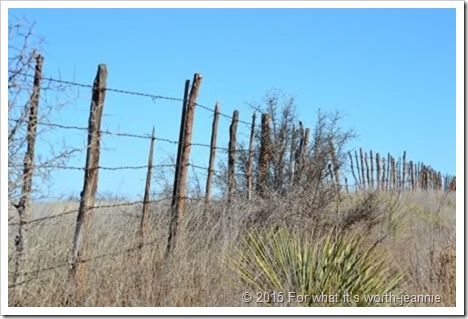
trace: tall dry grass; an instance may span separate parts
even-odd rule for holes
[[[169,257],[165,256],[169,223],[170,202],[162,202],[151,206],[150,236],[141,250],[124,251],[138,246],[138,230],[140,222],[141,206],[98,209],[94,212],[87,256],[87,271],[85,281],[83,299],[69,301],[68,306],[263,306],[254,302],[247,304],[241,300],[241,293],[252,289],[236,271],[236,262],[245,239],[252,230],[282,228],[297,236],[305,236],[313,231],[322,239],[331,228],[361,239],[362,244],[375,246],[371,253],[384,261],[385,268],[402,274],[403,278],[397,287],[400,292],[420,294],[433,292],[443,296],[440,304],[417,304],[413,306],[455,306],[455,194],[428,191],[393,193],[388,192],[358,193],[343,196],[340,202],[319,203],[314,195],[299,189],[284,196],[271,196],[267,201],[256,197],[250,203],[242,198],[234,199],[230,205],[222,201],[204,205],[203,201],[190,203],[174,252]],[[65,306],[68,294],[67,265],[63,265],[69,260],[76,215],[70,214],[29,226],[23,270],[30,273],[24,276],[25,284],[9,287],[9,306]],[[77,207],[77,203],[67,202],[37,203],[33,205],[33,218],[57,214]],[[9,226],[9,277],[11,281],[14,266],[14,238],[17,226]],[[50,267],[49,271],[35,271]]]

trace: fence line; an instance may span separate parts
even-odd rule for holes
[[[106,87],[107,72],[105,65],[100,65],[93,85],[79,83],[35,75],[34,79],[37,99],[40,91],[37,80],[58,82],[64,84],[92,89],[92,98],[88,123],[88,127],[83,127],[47,122],[39,122],[31,117],[27,123],[28,127],[40,125],[67,130],[77,130],[88,133],[88,142],[86,162],[84,167],[61,165],[34,165],[33,160],[24,161],[24,166],[9,165],[9,168],[21,168],[32,172],[34,168],[45,168],[84,171],[84,182],[80,200],[79,208],[31,220],[20,213],[19,222],[8,224],[21,226],[36,224],[71,214],[77,214],[73,244],[73,253],[69,262],[29,272],[22,272],[15,268],[15,281],[9,288],[28,282],[17,280],[19,276],[29,275],[69,265],[69,281],[74,287],[74,291],[79,292],[84,279],[84,264],[92,261],[133,251],[153,243],[144,243],[148,229],[148,204],[171,200],[171,214],[166,253],[171,253],[175,246],[179,225],[183,222],[187,201],[205,201],[210,196],[193,198],[187,197],[188,167],[203,170],[208,173],[206,195],[211,191],[210,176],[216,174],[225,178],[227,186],[227,197],[229,203],[238,184],[235,177],[246,178],[243,184],[248,200],[252,200],[253,177],[256,177],[255,188],[260,197],[266,197],[272,168],[278,169],[271,164],[275,158],[275,142],[272,137],[271,118],[268,114],[261,114],[261,124],[255,124],[255,111],[251,122],[239,120],[239,111],[235,110],[232,116],[220,112],[218,103],[214,109],[196,102],[202,77],[195,73],[191,87],[189,79],[185,83],[184,97],[180,98],[116,89]],[[354,187],[355,191],[368,190],[412,190],[416,189],[455,190],[455,177],[443,175],[423,163],[418,163],[406,160],[406,152],[397,160],[388,153],[386,157],[371,150],[367,153],[361,148],[353,154],[349,152],[349,162],[339,163],[334,145],[330,142],[327,158],[327,171],[323,182],[335,187],[338,201],[344,188],[348,194],[350,187]],[[155,137],[154,134],[148,135],[101,130],[101,121],[106,91],[150,98],[154,100],[162,99],[182,103],[179,140]],[[91,211],[106,208],[126,207],[143,204],[142,220],[140,227],[141,237],[137,246],[113,253],[90,257],[86,256],[86,236],[91,222],[89,218]],[[95,203],[98,174],[100,170],[116,171],[148,169],[147,174],[144,199],[138,201],[100,205]],[[117,136],[151,140],[150,155],[147,165],[107,167],[99,164],[100,146],[101,135]],[[310,128],[305,129],[299,121],[299,128],[293,128],[291,143],[282,145],[283,149],[279,151],[281,159],[289,155],[290,159],[289,167],[279,166],[283,177],[283,169],[288,170],[290,180],[283,182],[291,187],[301,183],[310,160],[308,156],[313,145],[309,145]],[[151,200],[150,195],[151,168],[175,168],[172,196]],[[197,107],[214,112],[214,121],[212,131],[212,140],[210,144],[192,142],[194,112]],[[177,159],[175,164],[152,165],[153,144],[156,140],[177,145]],[[225,147],[216,145],[217,119],[220,115],[232,121],[229,132],[229,146]],[[192,146],[210,148],[210,162],[208,167],[190,161],[190,151]],[[246,124],[250,130],[250,141],[248,149],[239,149],[236,140],[238,123]],[[216,149],[227,153],[228,166],[227,171],[214,170],[213,161]],[[256,127],[260,129],[256,134],[260,136],[259,147],[260,154],[255,157],[253,142]],[[246,157],[248,162],[244,172],[238,172],[239,154]],[[340,169],[349,169],[355,182],[350,184],[348,178]],[[254,166],[253,159],[258,160],[256,174],[253,174]],[[20,123],[25,123],[26,119],[8,119]],[[23,184],[27,184],[27,176],[32,175],[24,173]],[[32,143],[28,132],[28,144]],[[30,112],[34,112],[32,102]],[[72,298],[78,299],[79,293]],[[21,207],[21,201],[15,208]]]

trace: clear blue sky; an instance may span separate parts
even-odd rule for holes
[[[231,114],[234,109],[239,109],[241,120],[250,121],[251,111],[246,103],[260,100],[268,90],[279,89],[296,97],[299,116],[307,127],[313,127],[317,109],[342,112],[345,116],[342,123],[345,129],[354,129],[358,137],[347,146],[351,150],[358,148],[399,156],[406,149],[408,159],[425,162],[443,173],[455,174],[456,161],[455,48],[455,9],[9,9],[9,16],[23,17],[36,22],[36,32],[44,37],[44,75],[83,83],[92,84],[99,63],[107,64],[109,75],[107,87],[181,98],[185,79],[192,79],[193,73],[198,72],[203,76],[198,102],[213,107],[216,101],[220,101],[222,112]],[[181,103],[107,93],[103,129],[148,135],[155,124],[157,137],[176,140],[178,136]],[[148,140],[105,137],[101,166],[145,165],[147,160]],[[99,191],[133,195],[142,193],[145,171],[101,172]],[[87,126],[90,90],[80,89],[80,97],[52,118],[57,123]],[[55,174],[54,194],[80,193],[82,185],[82,172],[61,171]],[[193,142],[209,143],[212,114],[199,108],[196,112]],[[176,146],[159,142],[154,156],[159,164],[176,154]],[[84,145],[86,135],[59,131],[67,137],[54,135],[58,142],[65,138],[68,144]],[[193,162],[207,167],[208,149],[193,148]],[[219,145],[227,145],[228,120],[220,119]],[[248,126],[239,125],[239,135],[248,136]],[[78,158],[71,165],[83,166],[85,160]]]

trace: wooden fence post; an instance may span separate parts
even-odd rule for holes
[[[419,189],[421,188],[421,164],[422,163],[419,162],[415,163],[415,172],[416,188]]]
[[[396,162],[394,158],[393,157],[391,158],[392,162],[392,185],[393,189],[396,189],[397,184],[396,173]]]
[[[306,128],[304,131],[304,136],[303,143],[301,160],[302,162],[302,169],[305,166],[308,153],[309,140],[310,132],[310,128]]]
[[[381,186],[382,190],[387,190],[387,186],[386,179],[387,178],[386,171],[386,162],[385,157],[382,157],[381,161],[382,163],[382,169]]]
[[[299,121],[299,126],[298,131],[297,129],[299,139],[299,143],[298,147],[295,152],[295,174],[294,183],[297,184],[300,182],[302,171],[303,158],[304,140],[304,129],[301,121]]]
[[[350,160],[350,164],[351,172],[353,176],[356,186],[360,185],[359,184],[359,182],[356,176],[354,169],[355,169],[353,163],[352,155],[351,152],[348,152],[348,153]]]
[[[377,151],[376,156],[376,187],[379,191],[381,188],[381,168],[380,155]]]
[[[410,182],[410,186],[411,190],[414,190],[415,189],[414,180],[414,172],[413,161],[410,161],[409,164],[409,172]]]
[[[37,128],[37,118],[40,93],[40,85],[42,74],[43,56],[39,55],[35,56],[36,62],[32,93],[29,100],[29,116],[26,139],[27,143],[27,148],[24,157],[24,163],[22,181],[22,187],[20,199],[17,205],[15,205],[18,213],[19,219],[18,234],[16,235],[15,244],[16,251],[14,272],[13,277],[13,282],[16,284],[23,281],[23,276],[19,273],[22,272],[21,267],[26,239],[27,228],[26,226],[29,219],[30,212],[32,184],[32,179],[34,167],[34,160],[35,144]]]
[[[333,171],[335,186],[337,201],[340,202],[341,198],[341,191],[340,178],[339,165],[338,161],[332,140],[329,141],[330,153],[333,167]]]
[[[177,227],[177,215],[176,208],[178,201],[179,196],[180,180],[180,175],[182,164],[182,155],[184,151],[185,132],[185,128],[187,119],[187,115],[188,103],[190,91],[190,80],[186,80],[184,88],[183,102],[181,112],[181,119],[180,124],[178,146],[177,151],[177,155],[175,167],[174,178],[173,191],[171,205],[171,216],[169,230],[168,241],[167,245],[166,254],[167,255],[173,247],[175,239],[174,235]]]
[[[288,171],[289,185],[290,191],[293,188],[295,179],[295,172],[294,161],[296,150],[297,130],[294,125],[292,127],[291,142],[290,146],[289,163]]]
[[[361,175],[361,171],[360,169],[358,156],[357,151],[354,152],[356,163],[357,174],[359,181],[359,188],[363,190],[364,189]]]
[[[403,190],[406,190],[407,186],[406,177],[406,171],[407,167],[406,162],[406,151],[403,152],[402,163],[402,182]]]
[[[254,143],[255,129],[256,113],[254,112],[252,116],[252,122],[250,135],[249,148],[249,154],[247,172],[247,182],[248,198],[249,202],[252,199],[253,173],[254,149]]]
[[[93,209],[98,182],[99,163],[100,151],[100,135],[101,122],[103,111],[107,78],[107,69],[105,64],[99,64],[96,76],[94,81],[88,126],[88,144],[83,188],[80,198],[80,202],[73,242],[72,260],[69,275],[72,281],[74,298],[79,300],[82,296],[84,287],[85,265],[83,261],[86,254],[87,240],[91,223],[91,216]]]
[[[259,170],[258,177],[257,190],[261,196],[265,196],[266,182],[268,174],[270,157],[270,114],[262,114],[261,129],[261,141],[259,163]]]
[[[230,126],[229,154],[228,155],[228,203],[230,203],[232,199],[233,193],[236,187],[235,174],[235,170],[236,148],[236,137],[237,129],[239,114],[238,110],[234,110],[232,118],[232,122]]]
[[[185,135],[185,127],[187,115],[187,107],[189,96],[190,84],[190,80],[186,80],[185,82],[183,103],[181,113],[181,117],[179,135],[178,147],[175,168],[174,180],[173,193],[171,205],[172,209],[175,209],[177,202],[179,192],[180,176],[182,157]]]
[[[148,164],[146,180],[144,195],[143,204],[142,215],[140,229],[140,239],[139,248],[141,249],[143,246],[148,234],[149,215],[148,215],[150,200],[150,193],[153,162],[153,157],[155,137],[155,129],[153,125],[148,161]]]
[[[370,176],[370,174],[368,162],[368,157],[366,152],[364,152],[364,160],[366,175],[366,180],[367,188],[370,189],[371,189]]]
[[[170,253],[175,247],[179,225],[183,222],[185,213],[186,203],[186,196],[189,162],[191,147],[191,142],[195,107],[199,89],[202,79],[200,74],[196,73],[194,76],[188,100],[186,106],[187,107],[185,117],[185,121],[183,129],[183,143],[181,156],[179,176],[176,176],[177,180],[174,184],[178,184],[175,205],[172,210],[170,226],[167,249],[167,253]]]
[[[211,200],[212,188],[212,183],[216,153],[217,133],[219,116],[220,112],[219,103],[216,103],[213,120],[212,125],[212,132],[210,146],[210,154],[209,161],[208,174],[206,184],[205,200],[208,202]]]
[[[371,188],[374,189],[374,170],[373,153],[371,149],[369,152],[370,170],[370,180]]]
[[[305,131],[301,121],[299,121],[298,135],[299,137],[299,145],[295,153],[295,169],[294,174],[295,184],[299,184],[302,177],[302,173],[304,168],[304,160],[305,156],[304,153],[304,149],[306,145],[306,136],[308,139],[308,133],[306,129]]]
[[[360,148],[360,153],[361,167],[362,179],[362,183],[363,189],[366,189],[366,179],[364,163],[364,156],[362,148]]]
[[[396,159],[396,188],[399,190],[401,190],[401,157],[399,157],[397,161]]]
[[[392,180],[391,170],[392,162],[392,157],[389,152],[388,154],[387,152],[387,181],[386,179],[387,185],[387,189],[389,189],[391,188]]]

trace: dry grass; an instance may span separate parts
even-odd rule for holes
[[[250,229],[276,225],[306,234],[312,229],[326,231],[332,227],[361,236],[369,243],[379,242],[375,251],[385,257],[385,266],[406,274],[399,290],[408,293],[423,294],[433,292],[442,296],[442,302],[438,304],[417,304],[413,306],[455,306],[455,193],[424,192],[355,194],[346,196],[339,202],[316,205],[308,195],[298,191],[281,198],[259,199],[249,202],[242,199],[234,200],[229,208],[224,202],[213,203],[205,208],[202,203],[192,202],[189,206],[176,248],[170,258],[165,258],[165,253],[169,221],[169,202],[164,202],[151,206],[151,235],[143,249],[121,254],[123,250],[137,246],[141,207],[102,208],[94,213],[88,252],[88,259],[104,256],[88,262],[84,288],[85,292],[81,300],[71,300],[70,306],[254,306],[241,301],[240,294],[248,288],[233,268],[233,261],[242,238]],[[24,276],[25,284],[9,288],[9,306],[64,306],[68,293],[67,268],[75,222],[75,213],[29,226],[23,272],[30,272]],[[33,218],[57,214],[77,207],[77,203],[34,204]],[[11,281],[14,264],[14,238],[17,226],[9,226],[9,277]],[[48,270],[35,272],[56,265],[60,266]]]

